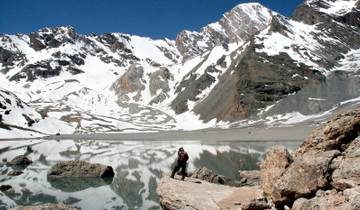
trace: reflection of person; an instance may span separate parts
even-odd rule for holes
[[[174,175],[181,169],[182,180],[184,180],[186,175],[186,169],[187,161],[189,158],[188,154],[185,151],[183,147],[180,147],[178,151],[178,156],[176,164],[172,171],[171,178],[174,178]]]

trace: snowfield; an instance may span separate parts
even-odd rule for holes
[[[176,40],[163,39],[159,40],[120,33],[110,33],[99,35],[78,35],[72,27],[44,28],[30,34],[0,35],[0,138],[34,137],[54,134],[138,132],[152,132],[174,130],[193,130],[209,128],[222,128],[241,127],[262,124],[268,126],[285,126],[322,119],[340,108],[359,104],[357,88],[358,81],[354,79],[352,88],[340,83],[349,96],[344,97],[338,96],[330,101],[329,93],[331,88],[323,85],[312,93],[295,92],[287,93],[289,97],[277,99],[260,108],[248,119],[232,122],[223,121],[216,118],[203,122],[200,115],[194,111],[195,107],[211,97],[211,93],[221,85],[222,77],[238,67],[238,63],[245,54],[252,50],[260,57],[274,57],[286,54],[298,67],[306,68],[290,75],[289,80],[311,83],[313,80],[302,73],[311,71],[318,72],[318,77],[329,78],[333,72],[343,72],[353,79],[359,77],[360,69],[360,49],[343,43],[343,37],[332,36],[332,27],[324,31],[320,23],[311,25],[282,16],[257,3],[249,3],[239,5],[223,15],[220,20],[207,25],[198,32],[184,31],[179,34]],[[317,5],[317,0],[309,0],[304,3],[319,12],[336,18],[356,11],[356,0],[322,0],[322,6]],[[289,107],[302,100],[307,100],[308,112]],[[173,105],[175,100],[184,101],[183,106],[175,110]],[[326,51],[337,49],[341,49],[342,55],[334,55]],[[342,33],[346,25],[335,21],[334,23]],[[356,37],[360,32],[352,26],[351,37]],[[280,106],[289,109],[284,113],[279,113]],[[188,88],[195,83],[194,91]],[[262,88],[269,87],[270,82]],[[264,59],[263,63],[270,62]]]

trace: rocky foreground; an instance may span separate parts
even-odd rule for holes
[[[166,176],[161,179],[157,191],[162,207],[169,210],[182,209],[195,209],[199,210],[206,209],[282,209],[305,210],[311,209],[324,210],[360,210],[360,109],[346,113],[339,115],[313,131],[296,151],[289,153],[285,147],[278,146],[270,148],[260,166],[260,183],[256,186],[235,187],[212,183],[202,180],[205,177],[189,178],[185,182],[175,179],[171,179]]]

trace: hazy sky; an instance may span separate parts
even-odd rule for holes
[[[207,24],[218,20],[224,12],[229,10],[238,4],[246,2],[253,2],[255,1],[229,0],[122,0],[3,0],[0,9],[0,33],[4,33],[13,34],[18,32],[23,33],[27,33],[48,26],[55,26],[70,25],[75,27],[76,31],[83,34],[113,32],[121,32],[156,38],[168,37],[174,39],[177,33],[184,29],[193,30],[198,30]],[[263,0],[257,1],[271,9],[289,17],[295,8],[303,1],[300,0]]]

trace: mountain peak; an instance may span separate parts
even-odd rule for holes
[[[225,45],[236,42],[241,43],[246,41],[251,37],[268,26],[271,22],[272,18],[276,13],[265,7],[259,3],[246,3],[235,6],[234,8],[222,15],[219,21],[211,23],[204,27],[198,32],[183,31],[177,35],[176,42],[177,46],[184,59],[187,59],[203,53],[208,50],[212,49],[214,46]]]
[[[265,10],[263,9],[268,10],[268,8],[261,4],[257,2],[251,2],[247,3],[242,3],[237,5],[231,10],[230,11],[230,12],[233,11],[239,10],[252,12],[254,11],[263,10]]]

